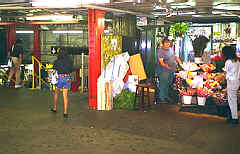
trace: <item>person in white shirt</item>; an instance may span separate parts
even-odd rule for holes
[[[238,124],[238,120],[237,97],[237,92],[239,88],[240,82],[240,61],[236,55],[236,53],[232,46],[226,46],[224,48],[223,46],[222,52],[225,58],[226,59],[224,68],[222,69],[226,72],[227,88],[228,102],[231,112],[231,118],[230,116],[227,120],[228,123],[234,124]]]

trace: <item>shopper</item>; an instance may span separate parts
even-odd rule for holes
[[[12,65],[9,72],[8,81],[8,85],[9,85],[11,80],[12,80],[13,75],[15,74],[15,88],[19,88],[21,87],[20,82],[20,67],[22,63],[23,55],[22,40],[18,39],[17,41],[16,39],[16,43],[12,45],[12,46],[8,52],[8,56],[10,57],[12,61]]]
[[[224,48],[223,46],[222,52],[225,58],[225,65],[223,69],[226,72],[227,88],[228,103],[230,108],[231,114],[231,115],[227,120],[228,123],[237,124],[238,124],[238,120],[237,97],[237,92],[239,88],[240,82],[240,62],[238,58],[234,49],[230,46],[225,46]]]
[[[53,70],[54,68],[53,73],[58,73],[58,75],[55,92],[54,97],[54,105],[52,109],[50,110],[55,113],[56,113],[58,100],[60,89],[62,89],[63,98],[64,102],[64,118],[67,118],[68,116],[68,93],[71,87],[71,74],[73,70],[73,64],[66,51],[67,50],[60,50],[58,53],[58,57],[56,61],[54,61]]]
[[[155,94],[156,99],[157,103],[167,103],[170,101],[168,97],[168,92],[170,84],[171,85],[174,78],[174,72],[176,72],[176,67],[177,63],[183,64],[182,63],[182,62],[177,56],[173,55],[170,51],[170,41],[168,38],[164,38],[162,41],[162,47],[161,47],[158,49],[156,67],[156,72],[159,79],[159,84]]]

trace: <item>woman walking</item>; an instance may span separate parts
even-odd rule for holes
[[[55,113],[56,113],[57,109],[58,97],[59,97],[60,89],[62,89],[63,98],[64,102],[64,118],[67,118],[68,116],[68,91],[70,90],[71,86],[71,74],[73,71],[73,64],[68,55],[66,51],[67,50],[60,50],[58,53],[58,57],[56,61],[54,61],[53,70],[54,75],[56,72],[58,75],[55,92],[54,97],[54,104],[52,109],[50,110]]]

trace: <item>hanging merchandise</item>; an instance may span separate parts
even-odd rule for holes
[[[206,36],[200,35],[199,36],[195,38],[193,42],[193,46],[195,57],[202,57],[205,47],[206,49],[207,44],[209,41],[209,40]]]
[[[240,37],[237,37],[236,50],[237,56],[240,57]]]
[[[192,62],[194,58],[193,52],[193,48],[192,43],[188,35],[185,36],[183,51],[184,51],[184,60],[185,62],[189,61]]]
[[[129,69],[128,61],[130,57],[128,53],[126,52],[121,54],[113,56],[110,61],[106,66],[98,79],[97,84],[98,88],[97,89],[97,98],[98,102],[97,109],[100,110],[111,110],[113,107],[113,97],[114,97],[122,91],[124,84],[123,80],[126,74]]]

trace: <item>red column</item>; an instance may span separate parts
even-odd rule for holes
[[[101,36],[104,32],[104,21],[105,11],[102,11],[93,9],[89,9],[88,12],[88,36],[89,44],[88,42],[89,50],[89,68],[88,66],[89,72],[89,108],[92,109],[96,109],[97,107],[97,80],[100,75],[101,71]]]
[[[34,37],[34,44],[33,48],[34,46],[33,52],[33,56],[39,60],[40,61],[41,61],[41,57],[40,42],[41,44],[40,39],[40,33],[39,26],[37,25],[33,25]],[[34,62],[34,66],[35,72],[38,72],[38,63]]]
[[[16,43],[16,24],[10,24],[9,26],[8,24],[7,37],[7,52],[8,52],[10,47],[14,44]]]

